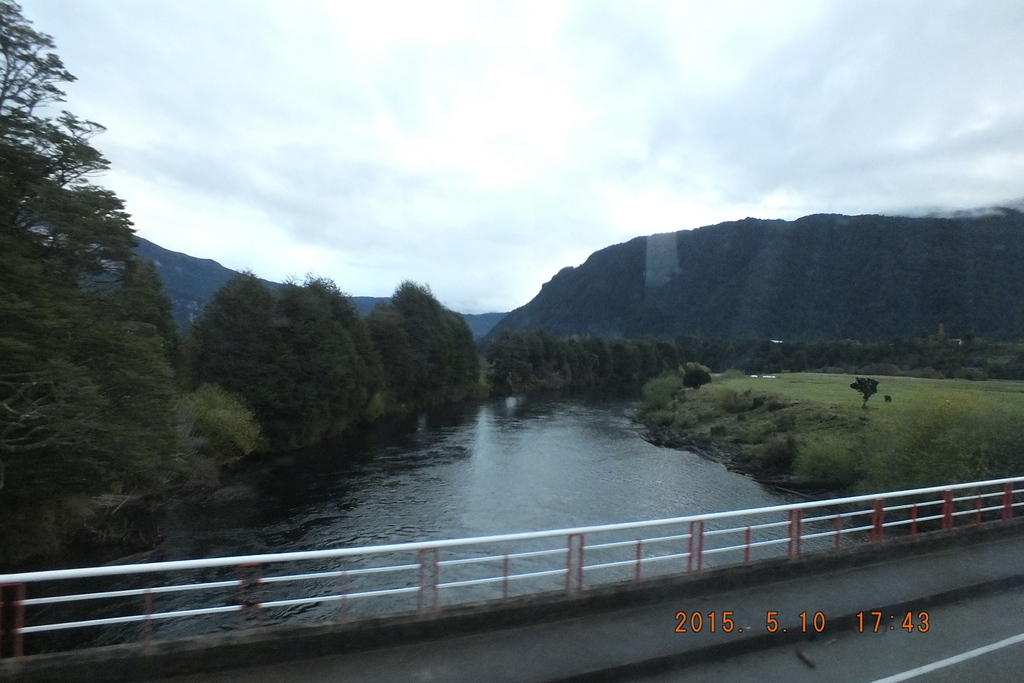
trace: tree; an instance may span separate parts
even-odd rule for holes
[[[285,351],[279,328],[275,327],[274,296],[254,274],[248,271],[235,276],[215,292],[205,307],[193,330],[196,383],[214,383],[230,393],[240,396],[253,411],[261,425],[268,429],[278,397],[281,371],[278,362]]]
[[[111,192],[93,185],[88,178],[107,168],[107,162],[89,142],[103,127],[51,107],[64,100],[59,84],[75,80],[52,51],[53,39],[34,30],[14,3],[0,0],[0,471],[0,511],[34,522],[45,516],[37,513],[64,495],[86,495],[133,487],[156,487],[182,468],[168,351],[174,340],[157,280],[132,254],[133,231],[122,201]],[[0,528],[0,548],[13,553],[4,539],[7,531]]]
[[[479,374],[479,363],[471,331],[461,316],[443,307],[427,287],[406,280],[396,289],[389,304],[377,306],[369,317],[369,327],[388,377],[389,390],[397,407],[427,404],[466,396],[477,381]]]
[[[486,348],[486,358],[489,364],[489,373],[492,386],[501,391],[512,392],[528,388],[533,380],[532,366],[528,359],[528,352],[522,335],[515,331],[504,329],[499,334]]]
[[[699,389],[702,386],[711,382],[711,376],[709,368],[696,362],[687,362],[683,368],[683,386],[687,388]]]
[[[877,393],[877,387],[880,382],[874,379],[857,377],[855,381],[849,386],[855,390],[863,396],[863,408],[866,408],[868,400],[873,394]]]
[[[214,384],[204,384],[195,391],[183,396],[179,403],[179,410],[184,419],[183,430],[190,438],[195,448],[224,463],[231,464],[252,452],[258,444],[260,437],[260,428],[253,414],[241,400]]]
[[[364,418],[381,384],[379,360],[367,328],[350,301],[331,280],[309,276],[301,285],[294,282],[283,284],[275,296],[250,272],[232,279],[212,296],[194,330],[197,381],[214,383],[239,396],[252,408],[270,441],[279,448],[311,444]]]

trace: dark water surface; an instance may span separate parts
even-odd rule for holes
[[[653,446],[642,439],[632,419],[633,401],[548,397],[509,397],[433,411],[407,420],[378,425],[366,433],[329,446],[277,459],[253,496],[240,500],[208,504],[180,512],[167,522],[166,539],[152,559],[182,559],[267,552],[357,546],[530,531],[643,520],[789,502],[783,496],[698,455]]]
[[[402,420],[381,423],[360,434],[320,448],[273,458],[242,476],[256,482],[249,496],[180,507],[164,520],[165,539],[149,559],[158,561],[349,547],[513,533],[665,518],[791,502],[781,495],[695,454],[657,447],[645,442],[631,418],[634,401],[544,396],[506,398],[445,408]],[[151,634],[162,639],[251,626],[248,612],[169,619],[61,633],[36,640],[35,651],[133,641]],[[257,624],[283,623],[297,618],[325,620],[416,609],[418,592],[348,604],[328,601],[259,611]],[[140,575],[126,579],[98,580],[75,591],[169,585],[167,581],[193,583],[245,578],[244,572],[272,575],[312,571],[311,567],[274,565],[266,568],[193,570],[166,577]],[[302,587],[302,595],[334,595],[418,584],[416,569],[396,577],[371,572],[352,579],[315,578]],[[160,593],[143,609],[151,615],[197,607],[239,604],[238,588],[225,588],[221,594]],[[138,597],[96,605],[72,603],[51,621],[71,621],[141,613]],[[384,562],[418,565],[413,551],[404,555],[329,561],[318,569],[352,572]],[[517,582],[512,595],[564,587],[565,575],[548,573],[547,578]],[[564,549],[553,557],[516,560],[513,572],[539,571],[546,560],[564,567]],[[493,599],[502,586],[491,583],[462,598]],[[444,568],[444,581],[473,578],[462,565]],[[629,580],[633,565],[603,574],[604,580]],[[653,566],[649,571],[686,571],[682,559]],[[272,600],[279,583],[262,584],[257,602]],[[684,538],[665,548],[661,552],[686,552]],[[553,547],[527,544],[514,546],[512,552]],[[465,551],[479,558],[484,549]],[[636,538],[625,531],[619,541]]]

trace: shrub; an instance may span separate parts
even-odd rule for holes
[[[682,378],[676,374],[671,374],[651,380],[644,385],[643,390],[645,412],[652,412],[668,408],[682,389]]]
[[[946,375],[930,367],[926,367],[918,370],[911,371],[905,374],[913,377],[929,379],[944,379]]]
[[[890,376],[899,376],[903,374],[899,367],[890,363],[872,363],[862,367],[858,370],[858,374]]]
[[[862,444],[862,455],[866,468],[865,488],[876,490],[936,485],[1017,474],[1024,451],[1024,427],[1010,410],[992,405],[981,411],[968,393],[951,391],[938,394],[907,410],[902,416],[893,418],[881,424],[875,434]]]
[[[715,401],[720,408],[730,413],[740,413],[752,410],[758,407],[764,399],[760,396],[754,396],[749,388],[741,393],[730,389],[724,389],[719,391],[715,397]]]
[[[696,362],[687,362],[683,368],[683,377],[682,382],[684,387],[689,388],[698,389],[702,386],[711,382],[711,377],[709,368]]]
[[[974,381],[983,381],[987,379],[987,375],[983,369],[976,367],[959,367],[953,372],[954,378],[963,379]]]
[[[652,424],[660,427],[669,425],[673,422],[674,416],[672,412],[668,410],[660,409],[661,410],[656,410],[648,414],[648,421]]]
[[[848,445],[829,441],[813,441],[800,447],[794,463],[794,470],[797,475],[814,482],[842,489],[853,485],[861,475],[854,455]]]
[[[774,419],[773,424],[775,431],[780,432],[793,430],[796,426],[796,415],[790,412],[780,414]]]
[[[791,437],[784,438],[772,435],[752,451],[752,460],[760,467],[768,471],[787,472],[791,470],[797,451],[796,441]]]
[[[236,461],[254,451],[260,439],[260,429],[252,413],[241,400],[214,384],[205,384],[181,399],[179,409],[185,434],[193,439],[197,449],[205,451],[222,462],[229,463]]]

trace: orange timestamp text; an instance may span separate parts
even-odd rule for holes
[[[733,611],[686,612],[680,611],[675,616],[677,623],[675,631],[681,633],[698,633],[704,631],[714,632],[718,631],[742,633],[744,629],[736,626]],[[800,620],[799,630],[805,633],[811,631],[820,633],[826,628],[826,616],[821,612],[810,613],[802,612],[798,615]],[[779,611],[767,611],[765,621],[765,628],[770,633],[780,632]],[[781,632],[787,632],[787,628],[781,628]]]
[[[910,632],[927,632],[930,627],[929,613],[925,611],[915,613],[909,611],[902,615],[875,611],[856,613],[856,627],[858,632],[876,632],[888,630],[904,629]],[[706,612],[695,611],[691,612],[680,611],[675,614],[676,623],[675,632],[680,633],[721,632],[730,633],[734,632],[742,633],[745,629],[736,625],[735,612],[714,610]],[[822,633],[828,624],[825,614],[819,611],[811,613],[806,611],[798,613],[799,624],[786,628],[781,626],[779,611],[766,611],[765,616],[765,630],[770,633],[796,631],[803,633]]]
[[[857,628],[859,632],[876,632],[888,630],[904,629],[910,632],[927,632],[930,627],[928,611],[922,611],[915,614],[909,610],[900,620],[900,615],[886,613],[879,611],[857,613]]]

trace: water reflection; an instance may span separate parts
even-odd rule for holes
[[[568,398],[507,397],[482,403],[448,407],[409,417],[386,421],[371,429],[324,446],[275,459],[253,498],[207,505],[169,520],[166,540],[159,550],[160,559],[205,557],[269,551],[309,549],[483,535],[639,520],[782,503],[783,497],[696,455],[655,447],[642,440],[630,418],[630,401]]]
[[[166,539],[152,559],[184,559],[299,550],[354,547],[400,542],[478,536],[665,518],[789,502],[780,495],[693,454],[655,447],[642,440],[632,420],[630,401],[565,398],[508,397],[477,404],[460,405],[382,422],[373,428],[320,447],[264,460],[253,496],[179,510],[167,519]],[[416,607],[419,556],[412,550],[407,556],[336,558],[314,566],[288,563],[267,568],[266,578],[287,573],[328,572],[332,575],[311,580],[305,596],[337,596],[351,592],[408,586],[412,590],[380,601],[355,599],[269,608],[258,617],[268,624],[297,615],[325,620]],[[468,588],[481,598],[565,587],[565,574],[550,571],[566,564],[565,538],[462,548],[462,556],[494,556],[499,565],[486,567],[451,563],[443,568],[445,582],[500,575],[503,554],[546,550],[544,555],[515,558],[507,569],[512,573],[548,571],[547,575],[518,579],[509,587],[494,582]],[[587,543],[615,542],[615,549],[594,547],[586,552],[597,561],[616,561],[653,553],[676,553],[678,557],[646,565],[644,575],[685,571],[686,526],[663,530],[671,538],[636,549],[634,531],[610,532]],[[158,638],[233,629],[252,616],[227,613],[194,619],[166,621],[152,626]],[[148,608],[159,612],[194,607],[192,595],[159,594]],[[586,581],[628,580],[636,569],[627,563],[594,570]],[[235,567],[191,572],[173,580],[226,581],[239,578]],[[128,642],[139,637],[137,624],[106,630],[94,643]],[[287,597],[285,583],[265,583],[257,602]],[[402,577],[374,572],[384,561],[412,566]],[[236,604],[237,588],[226,588],[215,604]],[[138,577],[138,588],[148,588],[151,577]],[[442,549],[439,561],[456,558]],[[110,605],[111,616],[123,606]]]

